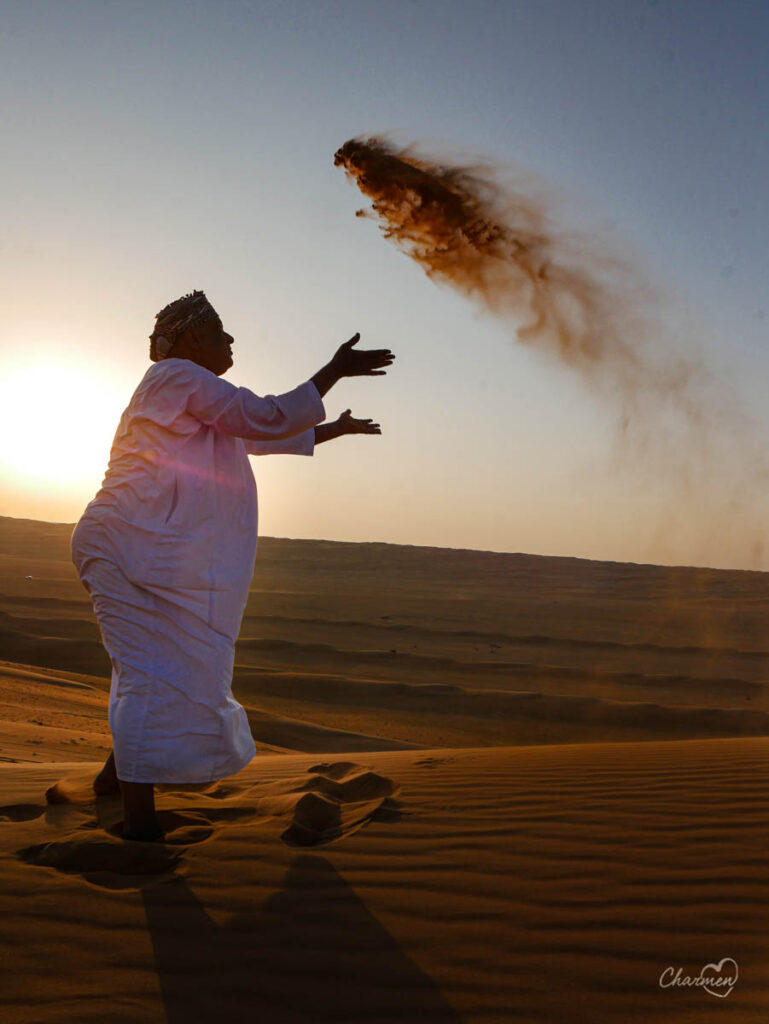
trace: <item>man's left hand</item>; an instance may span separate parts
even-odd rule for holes
[[[340,416],[338,421],[342,434],[381,434],[381,429],[379,424],[372,421],[372,419],[360,419],[356,418],[351,415],[351,410],[347,408]]]

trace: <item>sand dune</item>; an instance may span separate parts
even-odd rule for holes
[[[621,564],[379,544],[353,544],[261,538],[253,586],[236,655],[234,691],[249,710],[257,741],[273,749],[331,750],[579,742],[769,734],[768,602],[764,574]],[[107,679],[111,670],[88,599],[69,562],[69,526],[0,519],[0,655],[5,661]],[[349,734],[361,737],[359,748],[349,746]]]
[[[742,739],[385,752],[345,759],[264,754],[239,775],[204,789],[164,786],[158,800],[169,841],[164,845],[125,843],[116,837],[121,805],[115,797],[90,798],[74,784],[72,803],[47,805],[42,793],[61,776],[87,783],[95,764],[0,765],[4,928],[0,940],[7,977],[4,994],[8,1022],[241,1020],[245,1008],[263,1021],[547,1021],[765,1021],[769,986],[767,936],[769,739]],[[670,964],[692,971],[728,956],[739,963],[740,979],[726,1001],[697,989],[660,989],[659,975]],[[40,964],[31,996],[28,974]]]
[[[91,780],[111,748],[106,714],[110,668],[87,597],[69,561],[70,526],[0,519],[0,960],[2,1024],[217,1021],[256,1018],[268,1024],[367,1022],[648,1022],[765,1021],[769,1007],[767,917],[769,813],[769,592],[764,574],[606,563],[388,545],[262,539],[236,662],[234,690],[247,711],[259,754],[242,774],[203,786],[160,786],[157,800],[166,843],[123,842],[119,797],[94,797]],[[669,966],[726,979],[733,958],[740,976],[727,997],[699,987],[660,987],[660,974]]]
[[[79,755],[105,759],[111,747],[107,716],[109,681],[86,676],[0,662],[0,762],[21,763],[33,759],[39,763],[70,759],[75,748]],[[250,725],[258,748],[263,750],[341,752],[408,748],[414,745],[341,729],[327,728],[316,724],[247,707]]]

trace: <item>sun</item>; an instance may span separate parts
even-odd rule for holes
[[[58,489],[67,484],[77,485],[92,484],[95,490],[103,478],[122,407],[113,382],[98,377],[86,367],[48,360],[11,368],[0,375],[0,435],[4,439],[0,449],[0,473],[13,475],[17,482],[39,485],[46,482]]]

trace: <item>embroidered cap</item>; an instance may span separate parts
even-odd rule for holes
[[[217,317],[218,313],[210,303],[202,290],[197,290],[183,296],[164,307],[156,316],[155,329],[150,337],[151,345],[150,358],[154,361],[160,361],[168,356],[179,335],[189,327],[197,326]]]

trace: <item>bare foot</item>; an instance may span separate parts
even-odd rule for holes
[[[153,783],[133,782],[120,779],[120,783],[123,799],[124,816],[122,838],[127,840],[148,841],[163,841],[165,834],[156,816]]]

